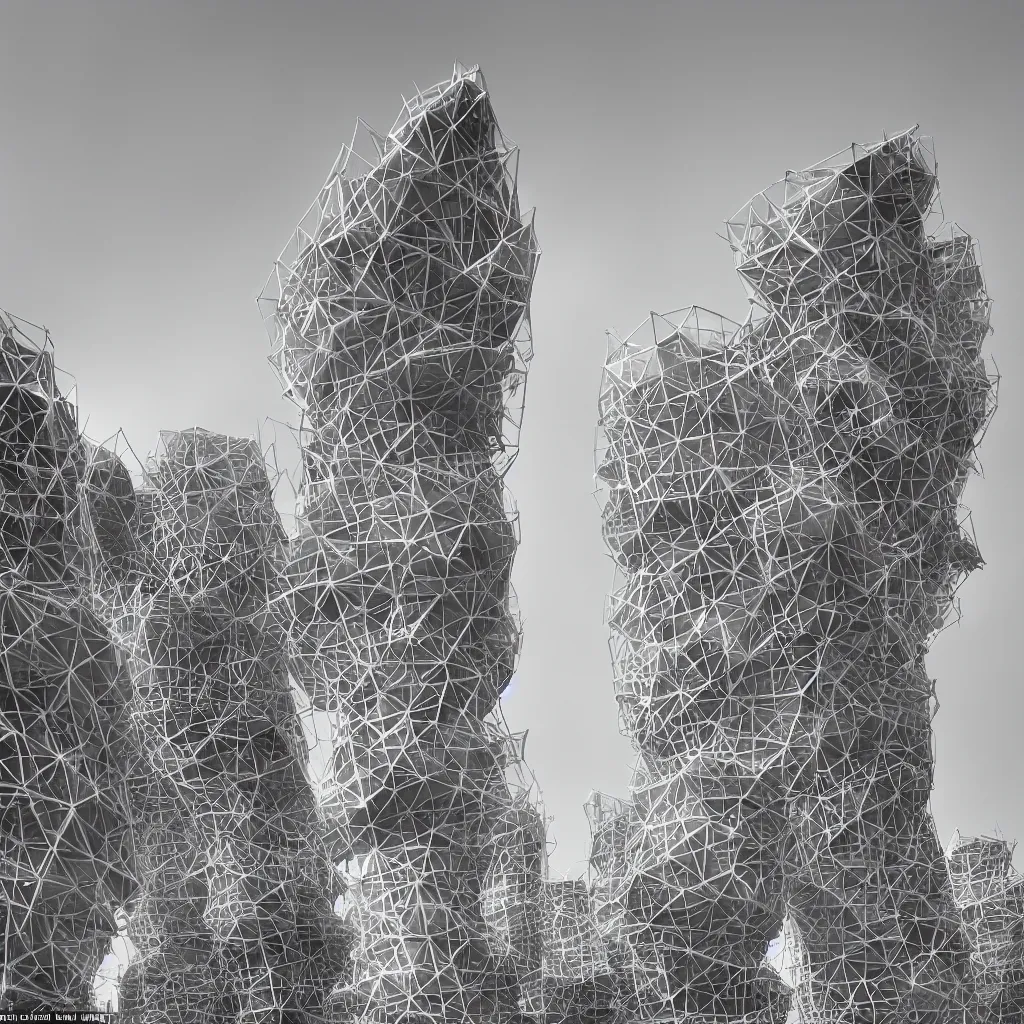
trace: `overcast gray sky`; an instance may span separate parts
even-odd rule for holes
[[[1010,0],[907,2],[561,2],[557,0],[374,0],[367,2],[0,0],[0,306],[51,328],[60,365],[76,377],[90,435],[101,438],[121,427],[142,455],[161,429],[193,426],[250,435],[269,417],[290,417],[267,361],[268,345],[254,301],[295,224],[313,198],[359,115],[385,131],[398,113],[401,96],[449,75],[454,61],[482,64],[504,132],[521,145],[520,180],[523,205],[535,207],[543,255],[532,308],[536,345],[520,459],[509,480],[521,509],[523,542],[514,573],[527,632],[519,675],[504,707],[512,727],[531,729],[527,752],[555,820],[555,870],[578,871],[587,852],[587,831],[581,805],[591,787],[624,794],[632,755],[618,733],[602,612],[611,574],[592,493],[592,451],[605,328],[631,331],[649,312],[698,303],[740,320],[745,301],[720,232],[722,220],[787,170],[917,123],[935,139],[946,214],[979,238],[995,309],[991,349],[1003,374],[1002,405],[981,451],[987,476],[967,492],[987,567],[963,587],[964,621],[940,637],[928,662],[938,682],[936,815],[944,840],[954,827],[1024,837],[1024,698],[1021,694],[1018,587],[1024,572],[1021,503],[1024,368],[1014,303],[1024,278],[1020,252],[1024,4]]]

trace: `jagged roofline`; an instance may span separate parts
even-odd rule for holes
[[[934,177],[937,172],[931,137],[919,137],[919,125],[915,125],[870,145],[853,144],[801,170],[789,170],[783,177],[755,194],[724,222],[730,241],[736,233],[744,232],[751,226],[752,218],[763,219],[766,215],[759,210],[771,211],[775,217],[782,218],[792,201],[820,187],[827,181],[847,174],[863,161],[872,157],[904,151],[912,151],[916,159],[924,154],[928,161],[921,168]],[[781,203],[777,195],[780,190],[784,193]]]
[[[518,146],[502,133],[491,109],[487,85],[478,64],[467,69],[457,64],[450,79],[439,83],[410,100],[403,100],[403,110],[387,135],[381,135],[363,120],[358,120],[350,143],[343,146],[318,194],[299,221],[298,233],[314,213],[322,212],[323,197],[329,194],[333,184],[340,179],[354,184],[376,169],[381,168],[414,132],[430,113],[458,100],[463,88],[468,84],[479,89],[478,102],[486,102],[496,136],[497,148],[510,175],[509,185],[513,195],[517,194],[517,172]],[[264,319],[271,319],[277,311],[278,277],[281,267],[289,267],[305,251],[304,247],[296,248],[297,235],[293,236],[279,256],[257,301],[264,310]],[[357,141],[361,134],[368,136],[375,151],[376,163],[369,162],[358,152]],[[354,176],[349,174],[349,165],[354,158],[365,164]],[[534,211],[519,212],[526,228],[530,225]],[[538,258],[541,252],[534,246]]]

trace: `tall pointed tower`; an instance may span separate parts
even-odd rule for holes
[[[322,802],[333,824],[334,857],[348,860],[355,878],[353,912],[359,934],[354,979],[336,993],[337,1001],[367,1021],[501,1021],[515,1017],[538,970],[537,921],[544,854],[543,827],[522,776],[520,747],[499,719],[498,700],[513,674],[519,638],[509,578],[517,543],[515,515],[502,480],[515,454],[530,347],[529,302],[538,253],[531,217],[520,214],[516,180],[517,151],[499,131],[480,70],[456,69],[451,79],[408,100],[395,126],[383,137],[365,129],[363,161],[346,149],[280,261],[264,299],[278,369],[288,394],[301,410],[302,477],[289,568],[289,603],[295,671],[316,706],[332,718],[332,748]]]

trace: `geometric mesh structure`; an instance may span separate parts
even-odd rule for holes
[[[549,880],[545,885],[542,941],[544,950],[542,976],[543,992],[542,1019],[549,1022],[617,1021],[623,1019],[623,1007],[616,973],[607,947],[598,929],[589,887],[583,879]]]
[[[120,985],[121,1015],[129,1022],[323,1021],[323,1000],[349,962],[350,932],[332,908],[343,887],[326,854],[323,829],[304,769],[307,754],[289,687],[284,628],[278,608],[284,539],[256,442],[196,430],[163,436],[140,492],[116,454],[80,438],[73,407],[58,389],[47,335],[4,315],[0,346],[3,589],[0,598],[3,669],[3,846],[0,854],[4,923],[3,1007],[17,1011],[90,1008],[94,978],[124,911],[136,954]]]
[[[914,130],[794,173],[744,207],[727,229],[752,310],[742,325],[696,307],[661,316],[610,347],[600,397],[604,534],[618,573],[608,609],[616,702],[638,756],[628,801],[594,793],[586,807],[593,835],[589,879],[548,879],[545,819],[520,735],[510,735],[498,702],[514,675],[521,634],[510,580],[519,524],[504,478],[516,455],[531,344],[529,303],[540,250],[517,195],[517,149],[500,133],[480,69],[457,67],[450,79],[412,98],[386,136],[364,129],[364,160],[347,147],[280,260],[262,299],[279,377],[300,413],[296,531],[285,534],[259,443],[198,428],[162,434],[137,486],[116,448],[83,439],[44,331],[0,313],[0,906],[4,921],[0,1011],[88,1010],[99,966],[119,929],[134,949],[118,989],[124,1024],[780,1024],[792,1007],[807,1024],[1019,1022],[1024,1014],[1024,883],[1003,840],[956,838],[944,856],[930,814],[934,688],[923,660],[964,576],[982,564],[959,502],[996,395],[981,352],[990,310],[973,241],[957,229],[931,231],[938,196],[934,157]],[[331,730],[324,777],[315,787],[299,706]],[[794,987],[768,966],[765,952],[785,923]]]
[[[956,834],[948,854],[954,897],[960,910],[978,985],[979,1002],[987,1014],[983,1019],[1001,1024],[1021,1021],[1024,1010],[1024,877],[1011,867],[1012,847],[1003,840],[986,837],[968,838]]]
[[[386,137],[367,131],[365,161],[346,148],[282,258],[264,297],[278,373],[301,414],[302,475],[297,506],[298,534],[291,542],[286,599],[296,674],[316,707],[331,717],[333,750],[324,792],[333,860],[347,860],[355,880],[350,895],[358,941],[351,984],[338,986],[334,1002],[345,1012],[370,1021],[504,1020],[539,997],[539,912],[545,835],[521,761],[522,742],[507,733],[497,704],[513,673],[520,635],[511,601],[510,572],[517,544],[515,516],[502,480],[515,454],[530,344],[528,305],[538,254],[531,218],[521,218],[516,190],[517,150],[501,137],[479,69],[456,69],[451,79],[413,98]]]
[[[945,862],[931,819],[933,684],[923,666],[929,640],[946,619],[958,582],[981,562],[958,508],[978,438],[993,407],[994,390],[979,349],[989,330],[989,307],[972,239],[955,229],[930,235],[925,222],[936,206],[936,166],[925,142],[911,131],[796,173],[753,200],[727,225],[738,271],[750,295],[751,314],[742,326],[697,308],[659,317],[610,349],[599,403],[604,442],[598,472],[607,489],[603,531],[620,574],[609,612],[617,698],[623,722],[640,755],[629,803],[594,798],[594,877],[601,929],[619,959],[642,1020],[779,1021],[788,1001],[763,967],[766,946],[786,917],[794,948],[795,1004],[803,1021],[961,1021],[974,1012],[974,981]]]
[[[0,816],[0,912],[3,916],[3,974],[0,1008],[14,1011],[88,1008],[93,977],[117,928],[113,915],[133,889],[133,866],[127,843],[128,812],[124,780],[126,683],[105,627],[92,610],[79,559],[82,526],[77,494],[86,456],[73,408],[57,385],[49,336],[43,331],[0,312],[0,635],[0,729]]]
[[[281,589],[283,535],[257,442],[195,430],[163,434],[131,511],[124,488],[118,524],[126,520],[136,531],[135,559],[125,559],[131,530],[120,547],[121,587],[109,600],[112,628],[130,675],[133,736],[139,755],[131,780],[134,843],[140,887],[130,906],[128,935],[139,954],[126,971],[119,993],[123,1020],[145,1024],[169,1021],[255,1021],[323,1019],[323,994],[344,970],[350,945],[332,907],[343,888],[330,863],[304,767],[306,750],[289,686],[284,627],[275,600]],[[98,521],[112,502],[94,499]]]

